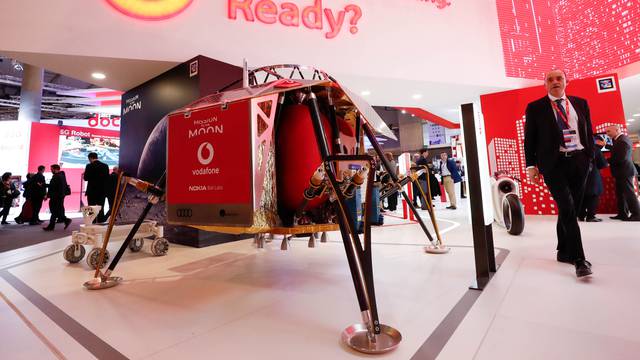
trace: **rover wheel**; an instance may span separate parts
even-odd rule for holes
[[[163,256],[167,254],[169,247],[169,242],[164,238],[157,238],[152,242],[151,247],[151,251],[154,256]]]
[[[64,249],[63,255],[64,259],[70,263],[78,263],[85,255],[86,251],[82,245],[77,244],[73,244],[68,246]]]
[[[141,250],[144,244],[144,238],[134,238],[129,244],[129,249],[133,252],[137,252]]]
[[[86,261],[90,268],[95,269],[98,263],[100,255],[100,249],[98,248],[94,248],[88,253]],[[103,262],[100,266],[100,268],[103,268],[107,263],[109,259],[109,254],[108,250],[105,250],[105,256],[103,260]]]

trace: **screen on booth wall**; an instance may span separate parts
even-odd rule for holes
[[[112,136],[86,133],[85,135],[70,135],[60,134],[59,139],[59,150],[58,163],[63,165],[64,168],[79,168],[84,169],[87,163],[87,157],[90,152],[94,152],[98,154],[98,159],[110,167],[117,166],[119,158],[119,150],[120,142],[119,138]]]

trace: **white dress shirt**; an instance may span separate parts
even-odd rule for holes
[[[575,149],[571,150],[567,149],[561,145],[559,150],[562,152],[565,152],[585,149],[582,143],[579,135],[578,124],[578,117],[577,113],[575,109],[572,105],[567,99],[566,94],[559,98],[555,97],[549,93],[548,95],[549,99],[554,102],[559,99],[562,99],[562,106],[565,107],[565,112],[567,112],[569,116],[568,123],[569,121],[569,128],[575,131],[577,138],[577,145]],[[554,110],[554,115],[559,116],[556,111],[554,107],[552,106]],[[566,109],[567,102],[569,105],[569,110]]]

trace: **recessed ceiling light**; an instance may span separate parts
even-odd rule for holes
[[[103,73],[97,72],[95,72],[90,75],[95,79],[101,80],[106,78],[106,75]]]
[[[636,120],[632,118],[629,119],[627,119],[627,122],[633,122]]]
[[[402,110],[401,112],[402,114],[406,114],[406,110]]]
[[[640,117],[640,113],[636,113],[636,114],[631,115],[635,117]]]
[[[413,97],[412,98],[417,100],[418,99],[422,98],[422,94],[415,94],[411,96]]]
[[[367,96],[371,94],[372,93],[368,90],[365,90],[361,92],[362,97],[363,96]]]
[[[411,114],[411,117],[415,117],[415,114]]]

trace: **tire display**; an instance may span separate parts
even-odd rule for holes
[[[505,226],[509,234],[514,235],[519,235],[523,232],[525,223],[523,206],[520,200],[517,195],[513,194],[507,194],[503,200],[503,217]]]

